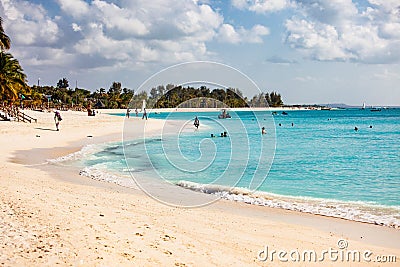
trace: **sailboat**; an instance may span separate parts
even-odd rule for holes
[[[143,100],[142,105],[141,113],[142,112],[143,112],[146,107],[146,100]]]
[[[363,109],[367,108],[366,107],[366,103],[364,101],[362,108]]]

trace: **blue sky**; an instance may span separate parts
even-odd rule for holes
[[[41,85],[56,85],[58,79],[66,77],[74,88],[76,80],[79,87],[93,91],[102,87],[108,89],[113,81],[120,81],[124,87],[136,89],[150,76],[168,66],[191,61],[213,61],[229,65],[250,77],[262,91],[277,90],[287,104],[340,103],[359,105],[365,102],[369,105],[400,105],[400,0],[207,0],[151,0],[0,0],[0,12],[6,33],[13,39],[11,53],[17,58],[28,76],[29,85],[37,84],[39,77]],[[240,88],[246,96],[252,93],[246,88]]]

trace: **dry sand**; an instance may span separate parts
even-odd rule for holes
[[[337,241],[344,238],[348,243],[348,250],[372,251],[371,261],[378,255],[395,255],[400,262],[400,230],[338,219],[230,202],[223,200],[205,207],[193,209],[174,208],[155,201],[140,191],[93,180],[78,175],[77,169],[54,165],[44,164],[46,158],[54,158],[74,152],[86,144],[121,140],[124,117],[106,115],[104,111],[94,117],[89,117],[83,112],[62,112],[63,119],[59,132],[54,131],[53,113],[29,112],[29,114],[39,119],[37,125],[13,122],[0,122],[0,145],[1,149],[0,180],[0,266],[53,266],[57,264],[63,266],[274,266],[278,265],[315,266],[366,266],[366,262],[331,261],[328,254],[324,262],[292,262],[288,255],[282,255],[290,262],[280,262],[275,254],[273,261],[260,262],[256,257],[267,245],[270,250],[302,251],[313,250],[319,253],[330,248],[338,250]],[[161,121],[148,120],[149,132],[158,130],[162,125]],[[396,263],[368,262],[372,266],[396,266]],[[145,122],[140,119],[132,118],[140,126]]]

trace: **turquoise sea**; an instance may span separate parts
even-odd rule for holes
[[[279,111],[274,115],[269,111],[249,111],[231,112],[232,119],[217,119],[219,112],[181,112],[150,114],[150,118],[181,122],[181,128],[174,133],[104,145],[93,148],[79,160],[83,175],[128,186],[132,183],[131,175],[145,177],[157,175],[168,182],[189,189],[219,196],[228,199],[258,205],[262,205],[373,223],[400,228],[400,109],[383,109],[375,113],[367,109],[347,109],[345,110],[293,110],[284,115]],[[197,131],[193,125],[193,120],[196,115],[200,120],[200,126]],[[261,135],[260,127],[266,127],[267,134]],[[219,137],[223,131],[227,131],[227,137]],[[212,138],[211,134],[218,136]]]

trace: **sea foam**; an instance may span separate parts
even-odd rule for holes
[[[215,185],[202,184],[186,181],[178,181],[177,185],[194,191],[216,195],[224,199],[253,205],[264,206],[302,212],[319,215],[339,218],[385,226],[400,229],[400,207],[396,206],[393,207],[389,206],[378,205],[362,202],[349,202],[333,200],[304,197],[296,197],[280,195],[257,191],[251,191],[247,189]]]
[[[138,189],[138,188],[132,178],[127,177],[123,177],[119,175],[114,174],[98,168],[92,167],[85,167],[84,169],[80,170],[79,174],[82,176],[88,177],[94,180],[112,183],[125,187],[130,188]]]
[[[47,162],[52,163],[60,163],[68,161],[74,161],[83,159],[89,155],[103,150],[105,146],[103,145],[95,144],[91,144],[85,146],[80,150],[76,152],[63,156],[53,159],[47,159]]]

